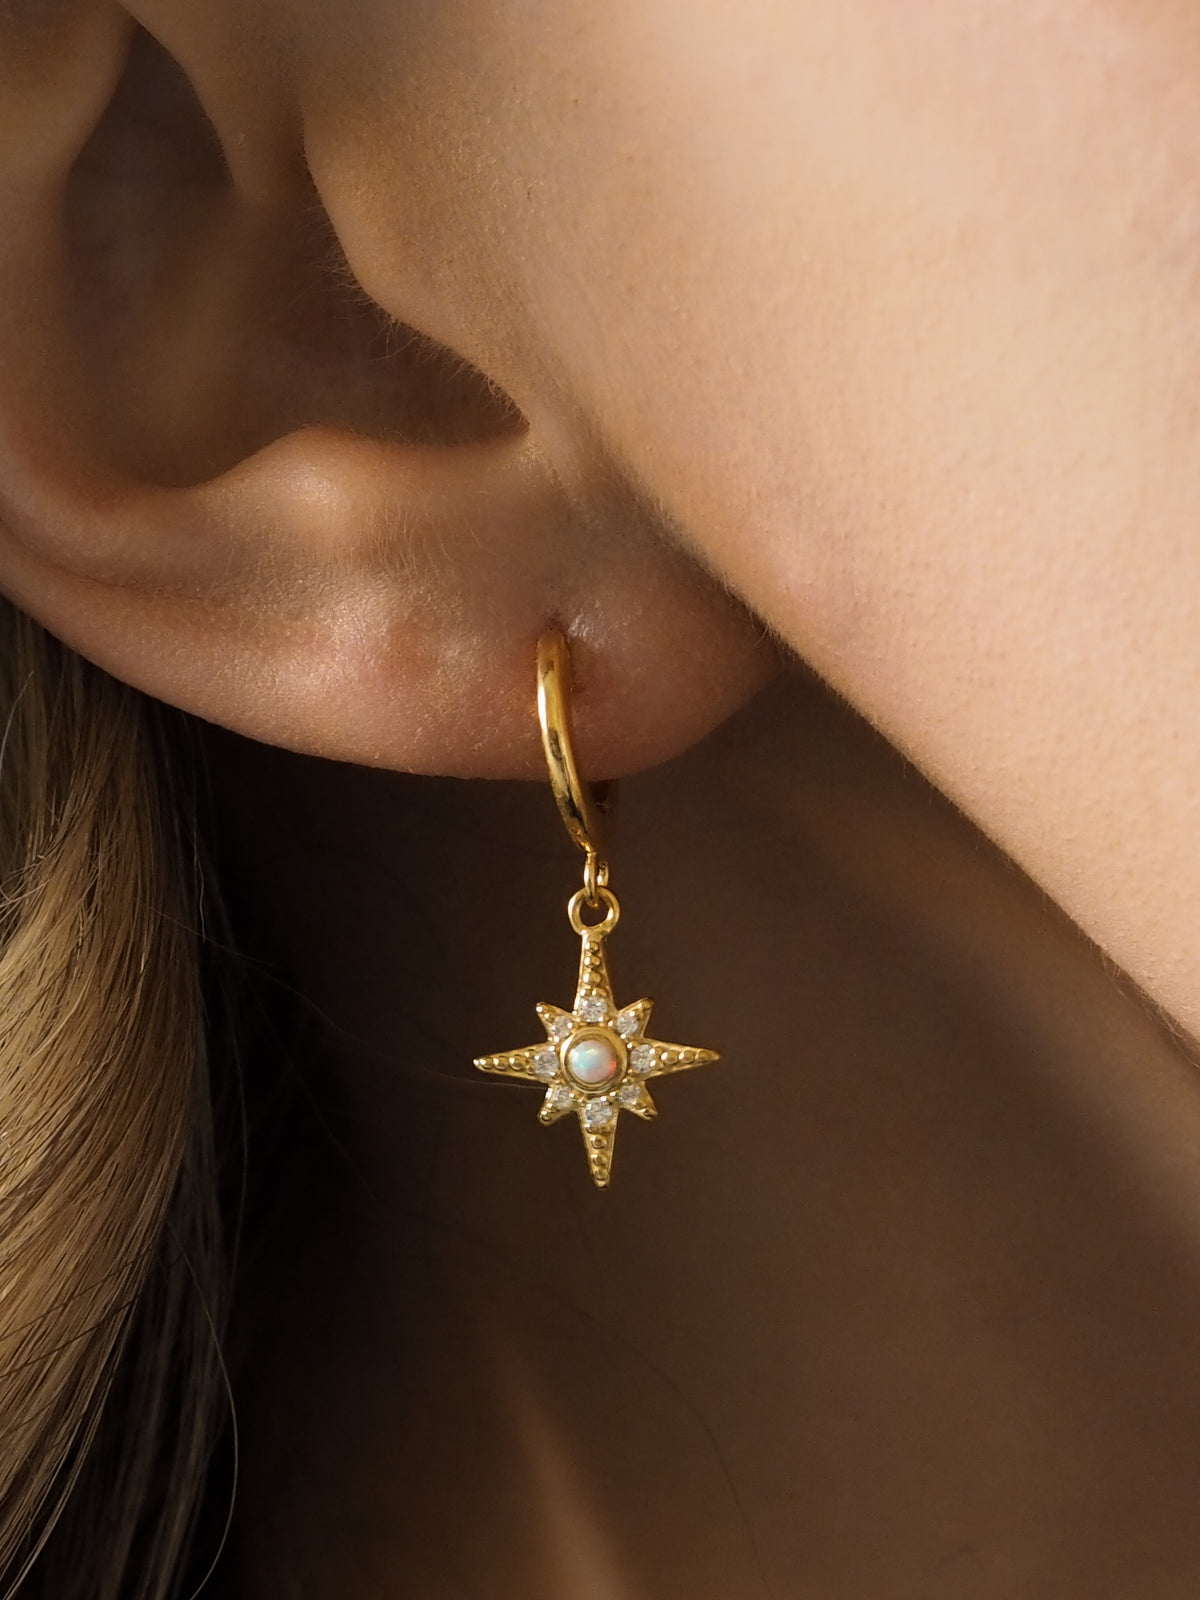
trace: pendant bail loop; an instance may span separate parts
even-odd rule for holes
[[[607,862],[601,859],[594,851],[589,849],[586,856],[583,877],[583,891],[588,904],[594,908],[601,904],[601,898],[608,885],[609,874]]]

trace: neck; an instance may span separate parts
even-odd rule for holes
[[[953,1592],[986,1592],[1017,1564],[1060,1563],[1059,1596],[1127,1595],[1124,1561],[1147,1493],[1181,1509],[1163,1544],[1163,1563],[1195,1564],[1180,1484],[1181,1414],[1200,1411],[1192,1344],[1200,1289],[1194,1218],[1200,1215],[1200,1129],[1200,1098],[1172,1046],[1068,924],[887,747],[808,679],[794,675],[680,761],[623,784],[609,853],[623,918],[607,949],[619,998],[654,995],[656,1036],[713,1045],[723,1060],[656,1085],[657,1124],[622,1118],[610,1191],[590,1185],[576,1124],[538,1126],[539,1090],[480,1076],[472,1058],[540,1035],[534,1002],[572,1003],[579,947],[563,914],[579,870],[546,789],[419,780],[308,761],[214,736],[214,775],[240,873],[262,914],[261,943],[325,1018],[321,1062],[308,1088],[328,1137],[315,1187],[265,1245],[244,1298],[246,1482],[236,1552],[246,1596],[279,1594],[303,1571],[312,1594],[367,1600],[403,1574],[422,1595],[617,1597],[833,1592],[863,1600],[915,1586],[936,1566]],[[1112,1513],[1114,1469],[1128,1478],[1129,1526]]]

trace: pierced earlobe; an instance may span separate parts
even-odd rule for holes
[[[578,735],[593,771],[614,775],[676,754],[735,709],[774,669],[755,624],[681,548],[637,487],[609,461],[535,361],[506,357],[504,385],[474,349],[448,349],[424,333],[445,306],[427,267],[439,252],[436,194],[417,206],[433,235],[413,238],[406,302],[380,307],[355,283],[331,219],[357,204],[354,173],[322,200],[308,171],[300,110],[270,53],[254,63],[216,47],[239,13],[171,12],[176,54],[94,0],[109,29],[106,61],[75,81],[56,58],[41,64],[75,144],[42,174],[39,205],[17,214],[0,263],[0,588],[59,637],[115,676],[194,714],[255,738],[330,758],[454,776],[532,776],[539,764],[526,695],[529,655],[548,615],[561,618],[577,642],[582,684]]]

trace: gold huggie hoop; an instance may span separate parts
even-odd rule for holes
[[[652,1079],[719,1059],[714,1051],[665,1043],[646,1036],[653,1003],[647,998],[617,1010],[607,966],[606,941],[617,925],[621,908],[608,883],[608,867],[603,855],[603,805],[580,778],[574,755],[570,715],[570,658],[563,634],[550,630],[539,640],[537,654],[537,709],[552,790],[569,835],[585,856],[583,885],[570,899],[567,918],[582,944],[576,996],[571,1012],[545,1003],[536,1008],[546,1034],[544,1042],[477,1059],[474,1065],[482,1071],[544,1086],[545,1095],[538,1119],[548,1125],[573,1112],[578,1117],[593,1182],[601,1189],[609,1184],[615,1133],[621,1110],[650,1121],[657,1113],[646,1084]],[[584,909],[602,916],[585,921]]]
[[[580,779],[574,755],[570,709],[571,679],[570,661],[565,639],[559,631],[545,633],[539,640],[537,652],[537,705],[543,745],[553,794],[570,836],[586,854],[602,856],[603,826],[596,801]]]

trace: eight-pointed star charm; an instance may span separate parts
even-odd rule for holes
[[[601,1189],[609,1184],[617,1120],[622,1109],[650,1121],[658,1113],[646,1085],[650,1079],[719,1060],[715,1051],[666,1043],[646,1036],[653,1002],[645,998],[620,1010],[615,1006],[606,963],[603,933],[584,927],[577,999],[570,1013],[547,1003],[536,1007],[546,1032],[546,1041],[474,1060],[481,1071],[546,1086],[538,1120],[547,1125],[572,1112],[578,1116],[594,1184]]]

